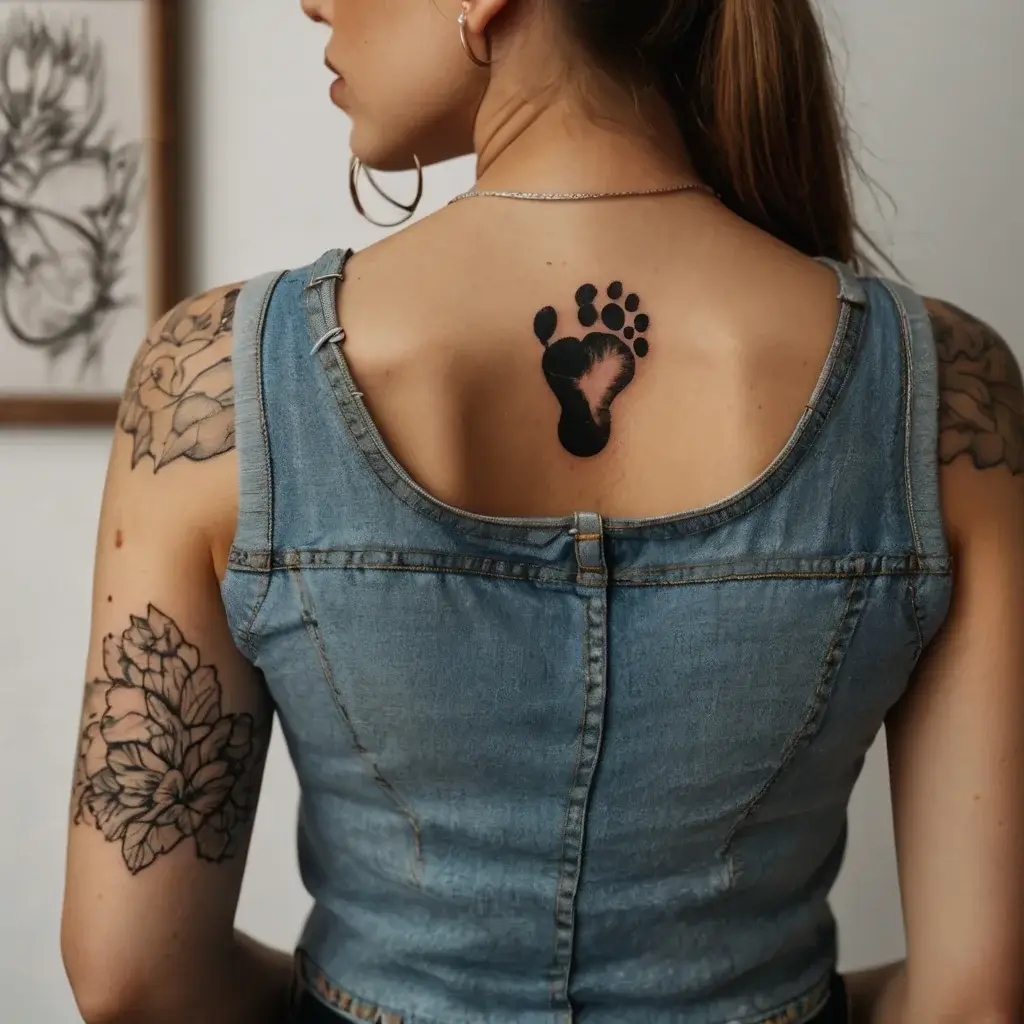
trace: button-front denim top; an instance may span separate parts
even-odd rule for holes
[[[826,365],[798,426],[773,464],[745,489],[708,507],[650,520],[612,520],[585,509],[563,519],[489,518],[439,502],[411,479],[384,445],[346,365],[335,301],[348,254],[335,249],[307,268],[255,279],[243,289],[236,318],[235,358],[241,516],[222,593],[236,642],[267,679],[300,781],[299,855],[303,879],[315,902],[297,953],[302,985],[343,1019],[408,1024],[798,1024],[821,1010],[836,962],[837,930],[827,899],[845,851],[847,802],[872,742],[947,610],[952,580],[938,497],[936,357],[927,312],[914,292],[837,265],[842,313]]]

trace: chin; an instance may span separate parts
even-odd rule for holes
[[[350,140],[351,153],[367,167],[383,171],[396,171],[411,170],[415,168],[413,154],[415,150],[411,143],[402,137],[380,131],[358,118],[354,118]]]
[[[474,152],[471,134],[464,139],[449,138],[447,132],[386,132],[354,117],[350,144],[351,152],[369,168],[384,171],[409,171],[415,169],[414,153],[424,167]]]

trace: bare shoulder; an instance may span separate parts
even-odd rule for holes
[[[219,576],[223,576],[236,528],[238,503],[234,376],[232,364],[235,308],[242,288],[241,282],[215,288],[182,301],[154,325],[140,346],[131,368],[118,416],[108,475],[103,520],[113,535],[147,537],[152,544],[194,547],[198,565],[208,565],[211,558]]]
[[[201,462],[234,450],[234,392],[231,360],[234,314],[242,282],[212,289],[183,301],[156,323],[138,350],[130,372],[118,418],[118,431],[130,439],[130,468],[147,468],[155,474],[180,461]]]
[[[940,460],[945,466],[969,457],[977,470],[1004,468],[1014,475],[1024,473],[1024,384],[1018,362],[1006,340],[988,324],[950,303],[930,298],[925,301],[931,319],[939,363],[940,391]]]
[[[910,685],[885,718],[901,900],[908,952],[905,978],[917,981],[893,990],[904,1020],[1020,1020],[1022,957],[1024,953],[1024,814],[1024,646],[1018,641],[1024,605],[1024,478],[1022,474],[1022,381],[1018,364],[1008,344],[991,326],[951,304],[928,299],[939,363],[941,488],[943,514],[954,556],[952,598],[943,625],[923,652]]]

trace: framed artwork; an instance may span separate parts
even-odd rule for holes
[[[180,50],[179,0],[0,0],[0,424],[36,425],[112,424],[134,355],[151,323],[180,298],[180,197],[177,67]]]

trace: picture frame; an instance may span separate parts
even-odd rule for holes
[[[136,351],[151,324],[183,297],[181,76],[182,20],[179,0],[0,0],[0,427],[110,426],[116,422],[121,395]]]

